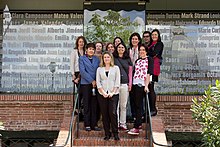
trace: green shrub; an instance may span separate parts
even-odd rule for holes
[[[193,118],[197,120],[202,127],[202,134],[203,138],[204,146],[213,147],[220,147],[220,84],[218,80],[216,82],[216,86],[209,86],[208,90],[206,91],[204,96],[199,98],[199,99],[194,98],[193,101],[193,105],[192,103],[191,109],[193,116]]]

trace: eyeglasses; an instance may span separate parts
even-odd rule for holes
[[[145,36],[143,36],[144,38],[151,37],[149,35]]]

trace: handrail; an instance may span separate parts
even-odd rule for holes
[[[74,107],[72,113],[72,115],[69,128],[68,135],[67,139],[66,140],[64,145],[53,145],[53,144],[49,146],[52,147],[65,147],[68,143],[70,137],[70,135],[72,139],[72,130],[73,126],[74,116],[75,114],[74,113],[76,109],[76,105],[78,100],[78,92],[75,92],[75,84],[72,86],[74,86],[73,89],[73,94],[75,97]],[[71,143],[72,145],[72,140]]]
[[[159,146],[172,147],[172,145],[166,145],[155,142],[153,135],[152,126],[152,120],[150,112],[150,107],[149,103],[148,92],[146,92],[146,103],[145,101],[146,105],[146,129],[147,127],[147,115],[148,113],[149,120],[150,134],[150,147],[152,147],[152,143]],[[147,130],[146,132],[146,137],[147,135]]]

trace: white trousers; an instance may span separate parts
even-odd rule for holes
[[[126,109],[128,97],[129,96],[128,85],[126,84],[122,84],[120,85],[119,94],[119,100],[117,110],[118,117],[118,121],[119,123],[124,125],[125,123],[126,125]]]

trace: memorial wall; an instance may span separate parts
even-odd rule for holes
[[[83,35],[83,20],[84,22],[83,11],[12,11],[6,6],[3,14],[0,14],[1,21],[3,19],[2,28],[2,49],[0,50],[1,64],[0,81],[1,79],[0,92],[21,93],[71,93],[73,88],[70,69],[70,55],[71,51],[75,46],[75,41],[78,36]],[[159,83],[156,84],[156,91],[160,94],[203,94],[209,84],[214,84],[216,79],[220,79],[220,13],[217,12],[203,11],[188,12],[184,11],[146,11],[146,30],[151,30],[155,28],[160,29],[162,40],[164,44],[163,61],[161,68],[161,74],[159,78]]]

